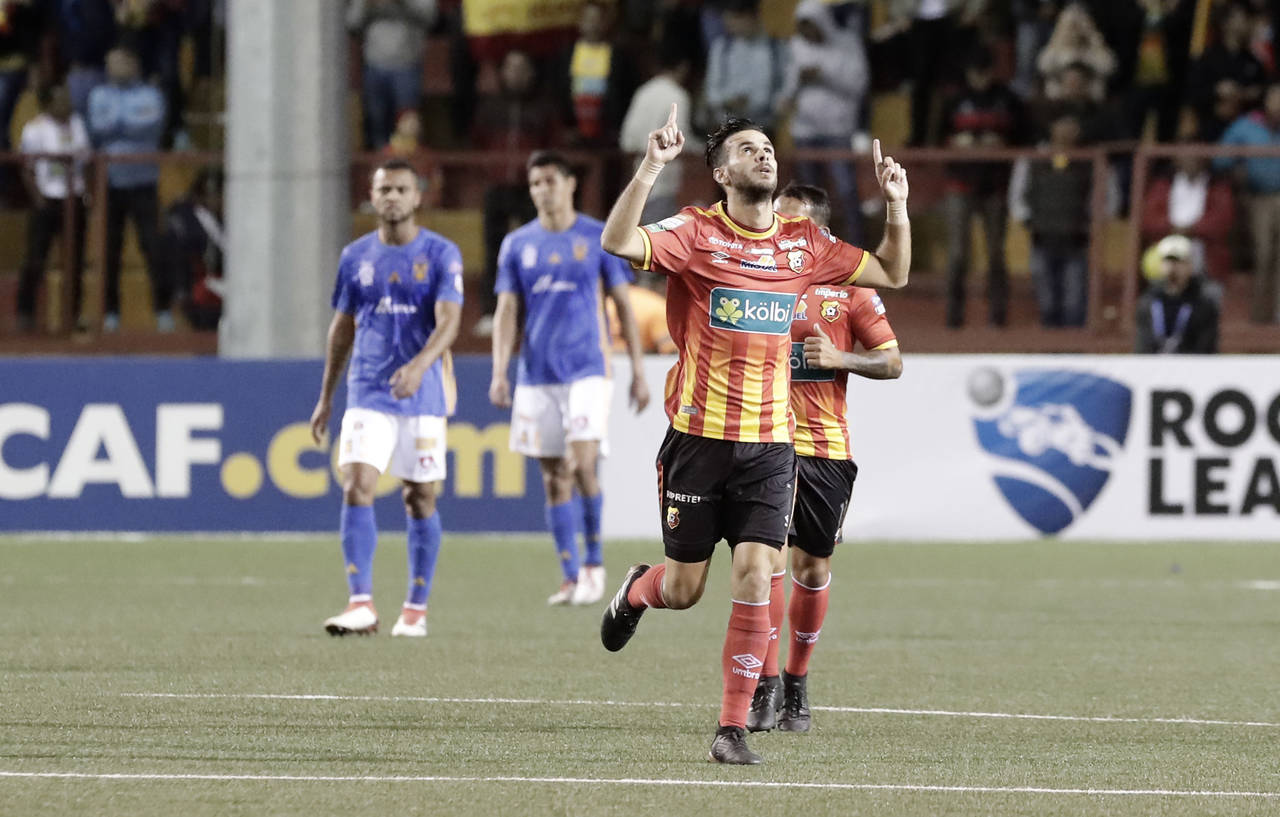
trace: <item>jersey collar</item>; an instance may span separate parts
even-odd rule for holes
[[[735,221],[724,208],[724,202],[720,201],[713,206],[712,212],[737,234],[742,237],[754,240],[768,239],[778,231],[779,218],[777,214],[773,213],[773,222],[767,230],[762,232],[753,231]]]

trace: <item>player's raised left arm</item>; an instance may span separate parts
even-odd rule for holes
[[[637,323],[630,299],[630,283],[620,282],[611,287],[609,293],[615,304],[623,337],[631,361],[632,373],[632,380],[630,388],[630,402],[637,413],[643,411],[648,404],[650,397],[649,390],[644,375],[643,352]]]
[[[422,378],[431,365],[449,349],[457,337],[460,325],[462,309],[462,303],[448,300],[437,300],[434,307],[435,327],[421,350],[407,363],[395,371],[389,380],[392,390],[392,396],[397,399],[404,399],[416,393],[421,384]]]
[[[899,349],[896,345],[860,352],[840,350],[822,329],[820,324],[814,323],[813,334],[805,338],[804,356],[806,365],[814,368],[845,371],[870,379],[896,379],[902,374],[902,357]]]
[[[909,189],[906,170],[890,157],[883,156],[879,140],[873,140],[873,156],[877,179],[886,203],[886,224],[882,241],[876,251],[868,257],[863,272],[855,282],[858,286],[896,289],[906,286],[911,262],[911,245],[910,224],[906,206]]]

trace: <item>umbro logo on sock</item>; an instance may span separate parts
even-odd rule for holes
[[[795,632],[794,635],[795,640],[802,643],[811,644],[816,643],[819,638],[820,630],[815,632]]]
[[[751,654],[741,654],[732,656],[732,660],[740,666],[735,666],[731,668],[732,672],[750,679],[757,679],[761,676],[758,670],[763,666],[764,661]]]

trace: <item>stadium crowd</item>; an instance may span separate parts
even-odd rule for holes
[[[826,185],[833,193],[833,228],[853,242],[863,241],[864,217],[880,204],[860,190],[852,159],[829,151],[867,152],[873,123],[897,122],[903,144],[942,149],[936,242],[945,246],[945,323],[963,326],[971,268],[984,263],[988,323],[1001,327],[1009,321],[1010,282],[1005,250],[1010,218],[1025,227],[1032,287],[1043,326],[1080,326],[1086,319],[1096,173],[1085,148],[1114,144],[1104,200],[1109,213],[1140,219],[1148,285],[1160,287],[1164,265],[1153,249],[1168,234],[1191,238],[1192,269],[1216,298],[1237,271],[1253,273],[1250,320],[1263,325],[1280,321],[1280,157],[1197,159],[1194,151],[1154,163],[1142,201],[1132,201],[1133,146],[1142,143],[1274,145],[1280,132],[1280,95],[1273,44],[1280,4],[1263,0],[816,0],[776,4],[747,0],[583,0],[576,25],[481,37],[468,27],[463,0],[346,0],[360,118],[351,128],[364,151],[409,158],[427,180],[427,206],[477,200],[483,212],[483,273],[475,292],[484,303],[473,334],[491,332],[498,249],[504,234],[533,218],[522,162],[532,150],[552,148],[604,156],[601,202],[613,199],[652,124],[676,101],[690,136],[709,131],[727,113],[751,116],[774,135],[798,182]],[[0,115],[8,126],[23,88],[69,90],[73,112],[63,123],[68,135],[79,116],[94,149],[123,152],[187,147],[191,88],[216,72],[224,3],[215,0],[4,0],[0,5]],[[169,304],[181,304],[192,325],[216,324],[221,214],[206,206],[185,222],[201,229],[194,244],[159,227],[151,167],[113,167],[107,258],[117,259],[126,213],[132,216],[151,281],[157,329],[173,328]],[[20,328],[29,328],[51,222],[53,191],[9,184],[7,199],[33,208],[18,308]],[[137,82],[158,88],[158,119],[141,133],[94,125],[93,88],[126,88]],[[509,158],[482,175],[449,168],[448,150],[497,150]],[[649,201],[646,220],[672,213],[684,182],[674,166]],[[118,327],[118,259],[108,264],[104,330]],[[136,79],[111,77],[112,49],[135,56]],[[220,178],[203,178],[185,199],[220,201]],[[998,152],[1007,148],[1041,149],[1014,163]],[[974,217],[980,226],[988,252],[974,252]],[[198,322],[192,313],[195,290],[206,292]],[[30,150],[48,150],[51,143],[32,140]]]

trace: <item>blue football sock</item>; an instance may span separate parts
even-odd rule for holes
[[[374,510],[371,506],[353,506],[344,504],[341,509],[340,518],[341,541],[350,593],[351,596],[370,596],[372,592],[372,569],[377,540],[377,532]]]
[[[406,604],[425,605],[429,597],[436,562],[440,547],[442,535],[442,525],[439,513],[436,512],[426,519],[407,518],[408,546],[407,552],[409,576]]]
[[[603,501],[603,493],[592,496],[581,497],[583,529],[585,548],[584,564],[591,566],[600,566],[603,562],[600,530],[601,526]]]
[[[577,521],[572,502],[565,502],[558,505],[546,505],[547,525],[553,536],[565,580],[576,581],[580,566],[579,552],[577,540]]]

